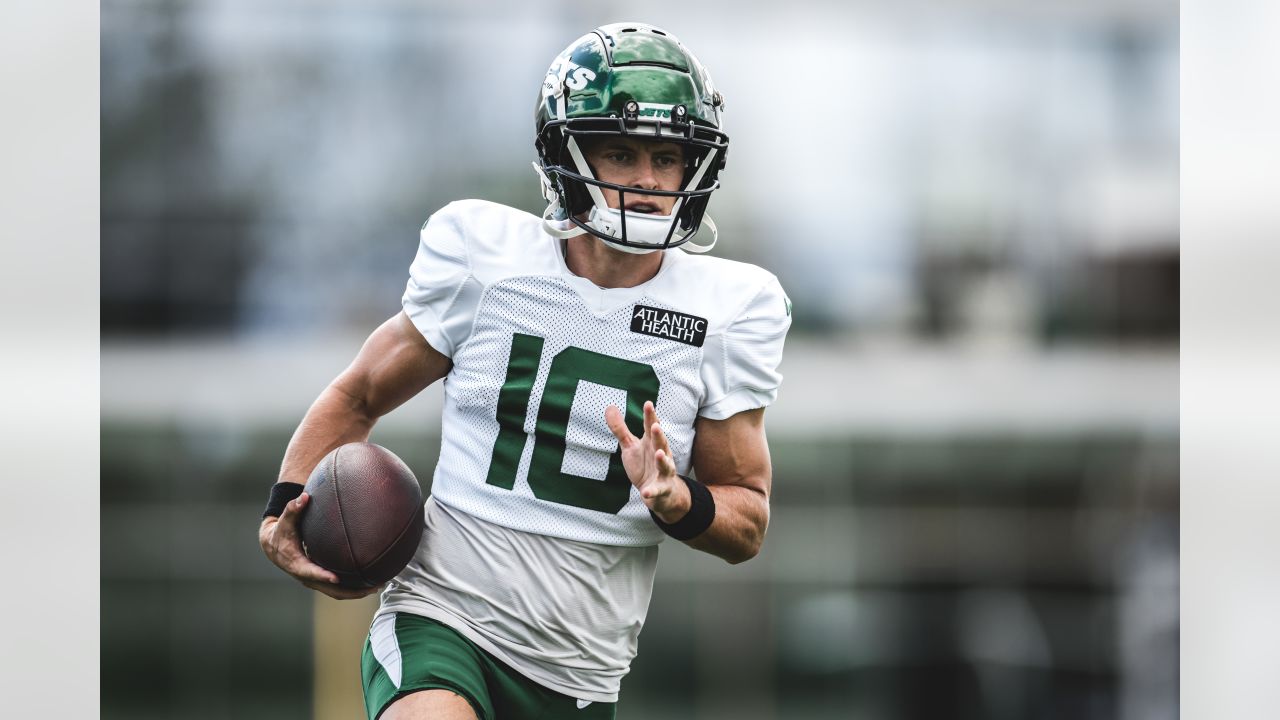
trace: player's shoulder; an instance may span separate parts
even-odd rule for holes
[[[705,254],[694,254],[681,251],[680,261],[676,266],[682,273],[692,278],[699,278],[712,281],[724,287],[760,288],[769,283],[777,280],[776,276],[766,269],[754,264]]]
[[[466,199],[451,202],[434,213],[422,228],[423,242],[429,242],[433,236],[442,236],[461,246],[473,273],[482,278],[508,274],[520,267],[533,269],[542,265],[537,260],[553,251],[549,237],[541,228],[540,219],[531,213],[499,203],[477,199]]]
[[[477,199],[466,199],[451,202],[433,213],[423,226],[424,231],[436,225],[445,226],[462,236],[469,244],[474,242],[489,243],[498,242],[514,235],[519,236],[539,233],[539,222],[537,217],[528,212],[499,203]]]
[[[724,327],[749,311],[764,311],[781,315],[789,315],[788,301],[777,277],[766,269],[750,263],[707,255],[699,255],[679,251],[664,284],[664,294],[676,305],[689,308],[688,312],[712,319],[712,329]]]
[[[673,256],[671,265],[660,276],[659,287],[654,288],[654,298],[670,309],[708,319],[708,333],[714,334],[749,316],[776,315],[778,323],[789,323],[790,307],[777,276],[758,265],[706,255],[696,255],[678,251],[667,251]]]

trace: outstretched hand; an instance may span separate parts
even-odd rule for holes
[[[348,588],[338,585],[339,577],[332,572],[311,561],[305,554],[297,528],[300,515],[311,497],[305,492],[288,503],[279,518],[267,516],[260,527],[259,538],[263,551],[272,562],[307,587],[337,599],[356,599],[378,592],[381,587],[365,588]]]
[[[665,523],[675,523],[686,515],[691,503],[688,487],[679,476],[666,438],[652,402],[646,400],[643,411],[645,433],[641,439],[633,435],[625,424],[622,413],[616,406],[608,406],[605,414],[606,424],[620,443],[623,465],[630,481],[638,490],[645,505]]]

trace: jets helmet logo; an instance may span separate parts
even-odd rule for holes
[[[549,69],[544,81],[543,92],[544,97],[557,95],[561,87],[567,86],[571,90],[580,90],[586,87],[588,83],[596,78],[596,74],[593,70],[580,66],[565,58],[558,58]]]

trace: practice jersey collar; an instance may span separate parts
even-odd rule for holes
[[[547,236],[553,246],[559,273],[568,285],[579,295],[590,312],[597,317],[604,317],[643,298],[653,286],[663,278],[674,264],[679,262],[682,252],[676,249],[660,251],[663,255],[662,262],[657,273],[650,279],[633,287],[623,288],[603,288],[596,285],[588,279],[574,274],[568,267],[565,258],[565,241]]]

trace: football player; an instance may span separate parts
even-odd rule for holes
[[[775,276],[756,266],[705,256],[718,234],[706,212],[729,146],[721,125],[725,101],[698,60],[670,33],[638,22],[603,26],[575,41],[553,61],[538,95],[535,114],[537,171],[548,206],[541,217],[480,200],[457,201],[436,212],[423,227],[400,312],[373,332],[353,362],[317,399],[290,442],[259,536],[268,558],[309,587],[339,599],[368,593],[335,586],[336,576],[306,559],[297,537],[297,517],[308,502],[301,485],[324,454],[344,443],[366,440],[377,419],[439,379],[446,381],[441,450],[426,508],[426,528],[415,560],[385,588],[364,649],[363,678],[368,718],[612,718],[649,604],[660,542],[667,536],[736,564],[758,554],[768,523],[771,470],[763,417],[780,384],[779,364],[792,308]]]

